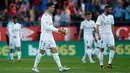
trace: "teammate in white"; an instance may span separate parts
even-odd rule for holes
[[[100,65],[101,68],[104,68],[103,63],[103,54],[104,48],[106,48],[107,44],[110,49],[109,58],[108,64],[108,68],[113,68],[112,64],[112,60],[114,56],[114,47],[115,43],[114,42],[113,29],[114,23],[114,19],[113,15],[109,14],[111,13],[111,9],[112,9],[108,4],[106,7],[105,5],[104,12],[104,13],[98,16],[98,18],[96,22],[98,34],[98,39],[101,40],[101,47],[99,55]]]
[[[85,17],[86,15],[86,19],[85,20],[81,22],[80,28],[79,35],[78,39],[80,40],[80,36],[81,36],[83,30],[84,30],[84,34],[82,35],[84,35],[84,39],[85,51],[84,55],[82,59],[83,63],[86,63],[86,58],[87,54],[90,61],[90,63],[95,63],[95,61],[93,61],[92,56],[92,49],[93,51],[92,47],[93,39],[96,37],[92,34],[95,32],[95,23],[92,19],[91,21],[91,15],[92,17],[91,13],[87,12],[89,13],[86,13]],[[96,39],[95,38],[95,40],[96,40]]]
[[[13,62],[14,61],[13,56],[13,49],[16,48],[18,57],[18,60],[20,63],[21,59],[21,53],[20,49],[21,45],[21,24],[17,23],[17,17],[15,16],[13,16],[13,20],[12,21],[8,23],[7,29],[9,34],[9,44],[10,54],[10,58],[11,60],[9,61]]]
[[[65,30],[55,28],[53,25],[52,16],[51,15],[53,12],[55,8],[54,4],[52,3],[48,3],[46,12],[44,13],[41,19],[41,32],[39,46],[40,51],[38,53],[36,57],[34,65],[32,69],[34,72],[39,72],[38,68],[37,67],[43,54],[44,54],[46,49],[50,49],[52,52],[53,57],[58,67],[59,71],[66,71],[70,69],[70,68],[63,67],[61,64],[60,59],[58,55],[57,48],[56,50],[56,46],[52,33],[52,31],[60,33],[65,33]]]

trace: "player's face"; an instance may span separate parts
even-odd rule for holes
[[[87,20],[91,20],[92,15],[87,15],[86,18]]]
[[[53,13],[55,9],[55,6],[53,5],[51,6],[50,7],[50,12]]]
[[[107,14],[111,14],[112,12],[112,8],[108,8],[107,10]]]
[[[13,19],[13,22],[16,23],[17,21],[17,19]]]

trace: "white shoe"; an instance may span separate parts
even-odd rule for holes
[[[91,61],[90,63],[95,63],[95,61]]]
[[[32,71],[37,72],[39,72],[38,68],[33,67],[32,70]]]
[[[60,72],[67,71],[71,68],[63,67],[59,67],[59,70]]]
[[[82,59],[81,59],[83,63],[86,63],[86,61]]]

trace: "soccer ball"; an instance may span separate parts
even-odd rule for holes
[[[65,30],[65,33],[61,33],[61,35],[65,35],[64,36],[68,34],[68,30],[66,28],[62,28],[60,29]]]

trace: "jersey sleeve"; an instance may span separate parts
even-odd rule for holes
[[[101,16],[98,16],[96,23],[96,25],[101,25]]]
[[[114,17],[112,15],[111,19],[112,17],[112,24],[113,26],[115,22],[114,21]]]
[[[8,24],[8,29],[7,27],[8,31],[8,32],[10,36],[14,36],[13,32],[12,34],[12,29],[11,24]]]
[[[84,28],[84,24],[85,23],[81,22],[80,27],[80,29],[83,29]]]
[[[47,21],[47,17],[43,18],[42,17],[41,23],[46,30],[55,31],[53,32],[58,32],[58,29],[56,28],[51,24]]]

